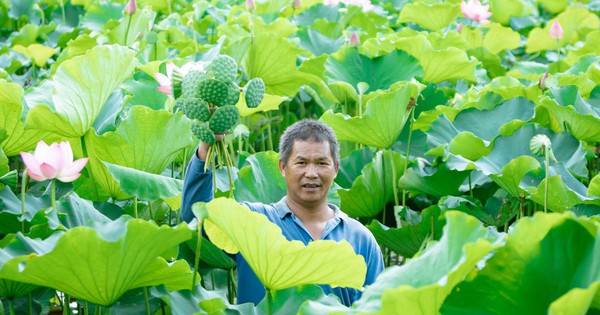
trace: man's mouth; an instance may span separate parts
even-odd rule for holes
[[[318,188],[322,186],[319,184],[303,184],[302,187],[305,188],[313,189],[314,188]]]

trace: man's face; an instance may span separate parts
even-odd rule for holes
[[[279,167],[282,174],[285,179],[288,192],[288,196],[295,204],[309,206],[316,205],[326,200],[328,191],[338,171],[339,165],[335,165],[333,158],[330,152],[330,147],[328,142],[316,142],[296,140],[293,145],[291,153],[285,165],[282,161],[279,161]]]

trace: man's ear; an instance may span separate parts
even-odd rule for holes
[[[279,160],[278,163],[280,172],[285,179],[285,174],[284,169],[285,165],[283,161],[281,160]]]

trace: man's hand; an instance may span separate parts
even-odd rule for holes
[[[201,141],[199,146],[196,152],[196,154],[199,159],[200,160],[205,162],[207,158],[208,150],[208,149],[210,145],[206,143]],[[226,133],[215,133],[215,141],[219,141],[224,139]]]

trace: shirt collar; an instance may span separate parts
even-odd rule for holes
[[[279,218],[282,219],[289,215],[293,215],[293,213],[289,207],[288,206],[286,201],[288,196],[284,196],[280,201],[275,204],[275,208],[277,212]],[[329,203],[328,204],[329,207],[334,210],[334,218],[338,218],[344,220],[348,218],[347,214],[346,214],[339,209],[336,205]]]

